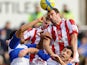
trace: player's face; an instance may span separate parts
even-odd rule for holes
[[[48,16],[49,20],[53,23],[55,23],[55,21],[57,18],[57,13],[53,10],[51,10],[48,14]]]
[[[50,21],[45,19],[44,17],[43,19],[43,27],[46,28],[47,28],[50,23],[51,25],[51,22]]]
[[[61,53],[60,55],[61,55],[62,60],[64,60],[65,61],[70,59],[71,57],[72,51],[70,49],[64,48]]]

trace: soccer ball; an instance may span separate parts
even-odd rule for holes
[[[53,0],[41,0],[40,3],[42,9],[50,11],[55,5],[55,1]]]

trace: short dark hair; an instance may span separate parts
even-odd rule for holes
[[[72,52],[71,57],[73,57],[74,52],[72,48],[72,46],[67,46],[64,48],[70,49]]]
[[[59,13],[59,10],[56,8],[51,8],[53,9],[47,12],[49,12],[53,10],[57,13]]]

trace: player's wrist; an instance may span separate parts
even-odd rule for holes
[[[35,49],[35,53],[38,53],[39,51],[39,49]]]

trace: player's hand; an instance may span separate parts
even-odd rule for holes
[[[38,21],[38,22],[42,23],[43,21],[43,17],[41,17],[37,19]]]
[[[58,56],[57,54],[56,54],[52,54],[50,55],[55,61]]]
[[[61,58],[57,55],[57,57],[55,57],[55,60],[58,62],[60,62]]]
[[[28,53],[28,49],[24,49],[19,52],[19,57],[23,57]]]

